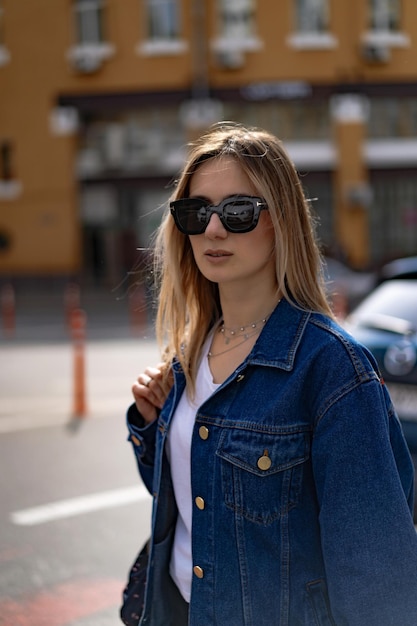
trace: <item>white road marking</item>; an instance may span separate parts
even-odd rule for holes
[[[11,521],[16,525],[25,526],[31,526],[70,517],[103,509],[115,507],[135,502],[150,500],[150,496],[144,485],[125,488],[96,493],[85,496],[53,502],[48,504],[19,511],[14,512],[10,514]]]

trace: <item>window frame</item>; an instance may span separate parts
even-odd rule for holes
[[[10,53],[7,48],[5,44],[4,31],[4,24],[5,18],[4,20],[5,11],[2,0],[0,0],[0,66],[7,64],[10,60]]]
[[[10,201],[16,199],[22,192],[22,183],[16,178],[14,165],[15,155],[15,151],[13,142],[6,138],[0,138],[0,201]]]
[[[74,0],[72,6],[75,37],[76,43],[71,47],[67,53],[67,58],[77,71],[84,73],[91,73],[99,69],[104,61],[112,57],[115,52],[115,46],[106,40],[105,18],[106,0]],[[87,11],[95,11],[96,15],[96,21],[95,28],[97,36],[92,38],[83,38],[80,26],[82,13]]]
[[[99,45],[105,42],[104,23],[104,0],[75,0],[73,7],[75,22],[76,38],[78,46],[93,45]],[[82,31],[94,31],[95,36],[91,37],[85,36],[87,33]]]
[[[381,48],[408,48],[411,43],[410,37],[406,33],[401,30],[402,22],[402,8],[400,0],[368,0],[367,7],[368,11],[367,18],[368,29],[362,36],[362,44],[369,46],[373,46]],[[395,20],[396,29],[389,27],[390,15],[389,6],[392,2],[396,2],[396,10],[397,16]],[[385,20],[381,18],[382,13],[375,19],[375,11],[379,6],[380,8],[385,4]],[[380,27],[377,26],[379,21]]]
[[[312,33],[321,34],[329,31],[329,5],[328,0],[296,0],[295,13],[296,31],[300,33]],[[309,13],[309,19],[307,19],[307,10]]]
[[[369,29],[370,31],[395,33],[400,31],[401,17],[401,5],[400,0],[368,0],[368,17]],[[395,18],[392,22],[392,16],[395,15]]]
[[[255,52],[263,49],[263,42],[257,34],[257,27],[256,15],[257,11],[256,0],[217,0],[217,28],[218,34],[211,44],[212,50],[217,53],[225,66],[227,66],[229,60],[232,68],[236,63],[236,67],[240,67],[244,63],[243,52]],[[243,16],[243,23],[249,15],[248,27],[242,31],[227,28],[227,24],[221,16],[229,13],[231,17],[230,22],[239,18],[239,9],[241,19]],[[235,16],[233,19],[233,12]]]
[[[288,45],[294,49],[307,50],[334,49],[338,44],[338,40],[330,31],[330,9],[329,0],[293,0],[294,24],[294,30],[287,39]],[[310,18],[313,16],[313,19],[306,19],[307,11],[310,11]]]
[[[182,26],[181,6],[178,0],[146,0],[144,3],[144,22],[146,25],[146,31],[143,35],[143,40],[136,48],[138,54],[147,56],[174,55],[182,53],[188,49],[188,46],[181,36]],[[153,28],[157,24],[162,25],[162,28]]]

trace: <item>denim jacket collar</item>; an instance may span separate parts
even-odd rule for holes
[[[267,365],[289,371],[293,370],[296,353],[312,313],[296,307],[283,298],[275,308],[268,320],[252,350],[242,365],[252,364],[261,365]],[[174,361],[173,366],[175,372],[181,375],[182,369],[179,361]]]
[[[302,337],[311,315],[311,311],[305,311],[298,308],[283,299],[279,303],[271,315],[255,345],[247,359],[247,363],[262,365],[270,365],[288,371],[293,370],[295,357]]]

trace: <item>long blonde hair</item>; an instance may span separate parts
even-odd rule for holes
[[[229,122],[215,124],[205,135],[190,146],[189,156],[170,201],[188,196],[191,178],[201,164],[209,159],[215,159],[226,156],[234,158],[267,203],[275,234],[276,278],[279,292],[294,305],[302,309],[317,311],[329,316],[333,315],[325,294],[321,257],[316,240],[312,215],[296,170],[279,139],[266,131]],[[155,244],[155,274],[159,291],[159,298],[156,322],[156,333],[167,364],[175,357],[179,360],[186,377],[191,394],[194,390],[197,366],[201,348],[210,329],[221,317],[218,286],[205,278],[200,272],[194,260],[189,238],[178,230],[168,209],[157,233]]]

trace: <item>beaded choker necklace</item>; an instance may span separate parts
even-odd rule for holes
[[[235,339],[241,339],[231,346],[221,351],[214,354],[210,350],[208,353],[208,358],[213,358],[224,354],[242,345],[251,338],[260,333],[263,327],[269,319],[270,315],[243,326],[235,327],[226,327],[223,320],[218,330],[224,338],[225,344],[228,345]]]
[[[225,326],[223,321],[218,331],[223,335],[226,346],[233,340],[238,338],[242,338],[247,339],[251,336],[256,332],[260,332],[261,327],[267,322],[268,316],[259,320],[252,322],[247,325],[233,328],[229,328]]]

